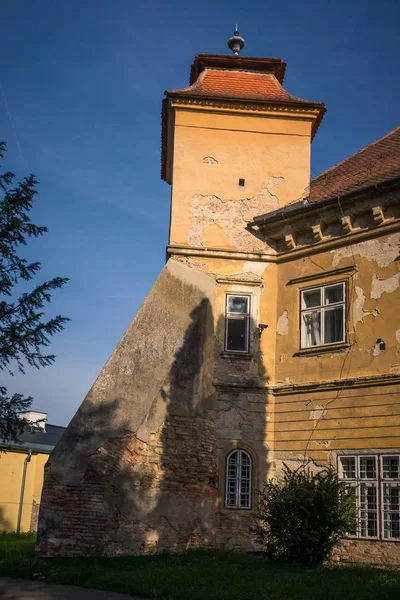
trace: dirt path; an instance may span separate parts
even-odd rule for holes
[[[145,599],[134,596],[112,592],[89,589],[74,586],[50,584],[28,580],[6,578],[0,577],[0,599],[3,600],[145,600]]]

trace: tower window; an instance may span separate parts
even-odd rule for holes
[[[240,178],[238,183],[240,187],[241,185],[242,187],[245,186],[245,179],[241,178]]]
[[[233,295],[228,294],[226,298],[225,340],[225,351],[230,352],[249,352],[249,335],[250,313],[250,297]]]
[[[237,449],[230,452],[227,458],[226,469],[226,480],[225,507],[235,509],[251,509],[251,496],[252,474],[252,460],[250,455],[244,450]]]

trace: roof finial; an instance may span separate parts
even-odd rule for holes
[[[231,49],[234,56],[239,56],[240,51],[242,50],[245,44],[245,40],[240,36],[238,29],[238,25],[236,23],[236,29],[235,29],[233,37],[231,37],[228,41],[228,47]]]

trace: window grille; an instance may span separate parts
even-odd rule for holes
[[[360,538],[390,540],[400,540],[400,455],[357,455],[353,456],[339,456],[339,473],[340,479],[348,482],[351,487],[355,489],[355,497],[359,523],[356,531],[351,534]]]
[[[244,450],[237,449],[229,453],[226,464],[226,481],[225,508],[242,509],[251,509],[251,503],[252,467],[252,460],[250,455]]]

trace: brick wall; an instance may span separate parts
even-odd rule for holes
[[[44,490],[42,499],[37,551],[41,556],[102,554],[106,555],[143,553],[161,550],[180,551],[193,546],[214,547],[216,543],[215,510],[217,499],[218,480],[215,445],[215,416],[213,410],[207,410],[193,418],[169,414],[162,428],[150,436],[146,444],[129,432],[123,438],[110,439],[92,457],[82,482],[76,486],[60,485],[51,475],[51,460],[45,468]]]

